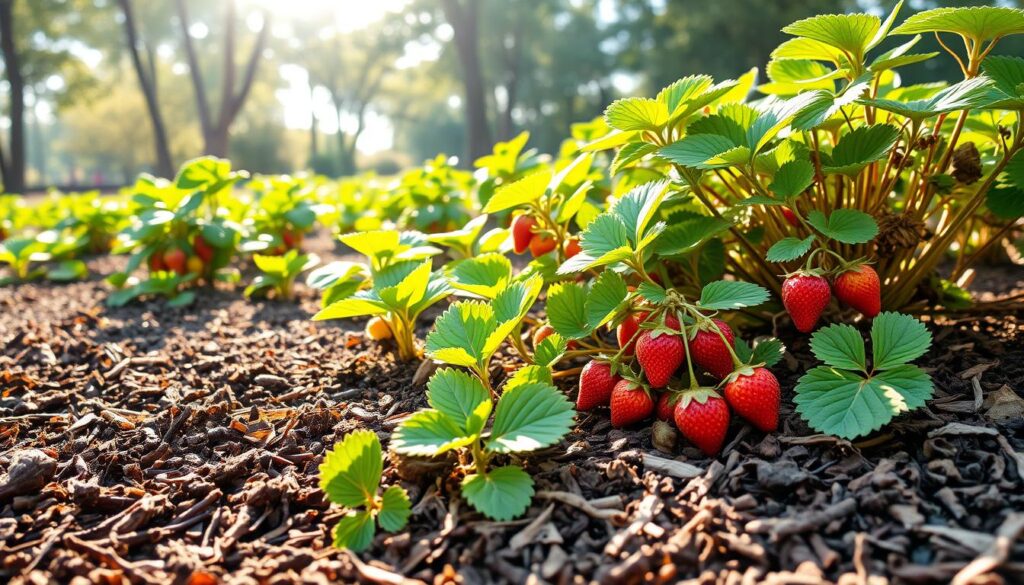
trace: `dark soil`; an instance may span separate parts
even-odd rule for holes
[[[405,532],[379,535],[370,550],[358,557],[332,548],[330,532],[341,511],[325,502],[317,486],[317,468],[326,449],[354,428],[371,428],[386,442],[399,419],[425,404],[423,387],[412,383],[417,366],[396,363],[388,349],[363,340],[360,322],[311,322],[319,298],[299,285],[297,302],[246,301],[236,289],[201,291],[196,306],[171,310],[160,300],[111,310],[102,306],[108,287],[99,279],[68,285],[33,284],[0,290],[0,468],[12,476],[0,478],[0,579],[26,583],[287,583],[296,582],[629,583],[689,580],[695,583],[950,583],[1024,583],[1024,315],[928,321],[936,342],[921,363],[936,380],[936,396],[925,409],[898,419],[884,431],[858,444],[814,434],[794,412],[790,392],[800,374],[814,363],[805,340],[781,331],[790,353],[775,369],[785,389],[781,431],[767,436],[735,420],[724,454],[711,460],[688,446],[657,452],[650,427],[612,430],[605,412],[580,414],[578,426],[563,444],[526,459],[540,492],[522,521],[489,522],[453,496],[450,483],[438,479],[437,464],[409,461],[386,466],[386,482],[402,481],[414,503],[414,514]],[[1007,270],[984,281],[1008,290],[1022,287],[1020,270]],[[106,257],[89,263],[99,273],[109,272],[124,260]],[[564,387],[575,398],[571,378]]]

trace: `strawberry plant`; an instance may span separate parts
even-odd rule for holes
[[[53,281],[70,281],[84,278],[88,271],[83,261],[67,258],[83,246],[84,238],[49,229],[35,236],[26,236],[10,237],[0,242],[0,265],[8,265],[10,274],[0,277],[0,286],[44,278]]]
[[[897,415],[919,408],[933,395],[933,383],[929,375],[909,362],[921,357],[930,347],[931,335],[922,323],[907,315],[888,312],[876,316],[871,327],[871,359],[869,363],[863,338],[857,329],[849,325],[836,324],[820,329],[812,336],[811,347],[816,357],[825,363],[808,371],[799,381],[795,390],[797,410],[815,430],[848,439],[864,436],[879,429]]]
[[[314,254],[301,254],[296,250],[292,249],[282,255],[274,256],[255,254],[253,259],[257,267],[261,272],[245,290],[244,294],[247,298],[255,296],[266,296],[268,292],[273,291],[278,299],[288,300],[292,298],[293,284],[299,274],[311,268],[319,263],[319,258]]]
[[[469,461],[458,468],[462,496],[479,512],[499,522],[522,515],[533,497],[533,480],[521,466],[511,463],[499,466],[492,465],[495,459],[534,451],[557,443],[570,429],[574,414],[571,404],[552,383],[550,365],[556,362],[564,351],[566,343],[556,334],[544,341],[538,351],[539,364],[523,367],[505,383],[495,405],[496,390],[489,373],[489,362],[494,353],[531,307],[540,289],[539,277],[532,277],[526,281],[512,283],[497,295],[491,304],[478,301],[461,301],[453,304],[437,321],[427,340],[427,353],[432,359],[446,364],[468,368],[470,374],[449,367],[438,370],[428,382],[428,408],[415,413],[399,425],[392,438],[391,447],[400,455],[437,457],[452,451],[461,452],[460,461]]]
[[[243,251],[259,253],[265,255],[281,255],[290,250],[300,250],[304,235],[311,230],[319,215],[328,211],[329,207],[317,202],[316,185],[297,177],[283,176],[256,177],[248,184],[253,199],[246,209],[246,217],[243,222],[245,234],[240,246]]]
[[[345,285],[363,273],[335,264],[336,271],[321,273],[319,284],[326,294],[338,295],[335,286],[346,286],[345,292],[352,291],[350,295],[333,301],[315,315],[314,320],[349,318],[360,316],[379,316],[386,321],[393,334],[400,360],[408,361],[416,359],[422,354],[415,340],[415,323],[422,312],[453,292],[442,272],[432,270],[430,258],[439,253],[440,249],[428,245],[424,235],[414,232],[374,231],[343,235],[340,241],[367,257],[369,277],[354,286]]]
[[[411,513],[411,506],[407,493],[402,487],[395,485],[389,486],[381,492],[380,487],[383,470],[382,448],[377,435],[370,430],[352,431],[328,453],[319,467],[319,486],[330,502],[344,507],[347,511],[335,527],[333,533],[335,546],[356,551],[364,550],[372,541],[377,526],[389,532],[396,532],[405,526]]]

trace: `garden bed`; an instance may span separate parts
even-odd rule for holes
[[[310,322],[320,300],[314,292],[299,287],[296,303],[250,302],[227,288],[202,293],[194,306],[172,310],[161,301],[104,309],[107,285],[97,278],[69,285],[36,284],[0,289],[0,470],[16,459],[29,464],[30,476],[0,488],[0,577],[28,582],[69,582],[78,577],[139,582],[402,582],[404,578],[432,582],[445,575],[462,582],[634,582],[696,578],[699,583],[858,581],[883,576],[906,583],[944,582],[996,569],[1006,582],[1024,581],[1024,544],[1013,544],[1024,531],[1024,403],[1018,394],[1024,371],[1024,322],[1021,317],[927,321],[936,342],[919,363],[933,375],[937,392],[926,408],[903,417],[858,445],[812,432],[793,410],[791,390],[800,375],[815,363],[804,338],[780,332],[790,352],[774,369],[784,389],[780,432],[766,436],[736,419],[722,455],[711,460],[692,447],[677,447],[671,455],[654,449],[649,425],[613,430],[605,412],[580,413],[576,429],[559,445],[525,460],[539,490],[528,513],[518,522],[490,522],[449,494],[456,486],[438,483],[423,470],[443,463],[389,462],[384,476],[407,487],[415,510],[408,527],[396,535],[379,534],[369,551],[358,556],[332,548],[330,530],[340,516],[317,488],[317,468],[326,450],[350,430],[369,427],[385,442],[401,418],[426,404],[415,366],[397,363],[387,348],[363,340],[360,322]],[[1019,271],[985,272],[984,281],[992,290],[1020,288]],[[95,275],[119,269],[123,258],[102,258],[89,263]],[[323,237],[313,244],[329,257],[331,244]],[[422,320],[421,339],[438,308]]]

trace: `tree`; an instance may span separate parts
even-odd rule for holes
[[[466,116],[466,158],[461,162],[465,166],[471,165],[472,161],[491,152],[491,134],[488,120],[484,79],[480,63],[479,18],[479,0],[442,0],[443,14],[453,30],[453,41],[461,66],[464,95],[464,108]]]
[[[269,31],[269,13],[265,8],[262,12],[261,25],[246,63],[240,86],[236,89],[237,66],[236,59],[236,31],[237,19],[236,0],[225,0],[223,23],[223,69],[221,73],[220,103],[217,115],[213,115],[210,101],[207,96],[206,86],[192,35],[190,31],[191,21],[189,17],[186,0],[175,0],[198,113],[204,141],[204,153],[225,158],[228,154],[230,129],[242,108],[249,93],[256,75]]]
[[[9,146],[9,153],[0,151],[0,172],[2,172],[5,191],[19,193],[25,190],[25,100],[25,83],[21,68],[21,61],[14,37],[14,0],[0,0],[0,48],[2,52],[6,76],[10,87],[10,116],[11,124]]]
[[[131,0],[118,0],[122,13],[127,46],[138,82],[145,99],[147,113],[150,121],[156,158],[156,173],[168,178],[174,175],[174,167],[169,148],[166,129],[157,94],[156,65],[152,46],[139,39],[138,27]],[[143,50],[148,60],[148,64],[144,64],[142,54]]]

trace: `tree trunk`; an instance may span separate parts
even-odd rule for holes
[[[469,0],[465,5],[457,0],[443,0],[442,4],[446,17],[453,29],[455,46],[462,67],[466,118],[466,160],[461,161],[461,166],[470,167],[474,160],[489,153],[491,149],[490,129],[488,125],[485,90],[480,61],[478,30],[478,18],[479,0]]]
[[[137,30],[131,0],[119,0],[124,17],[124,25],[130,55],[139,83],[144,95],[153,131],[156,160],[156,173],[162,177],[171,178],[174,174],[174,167],[170,153],[166,130],[159,104],[156,90],[155,63],[151,63],[151,73],[148,73],[139,53]]]
[[[310,166],[315,163],[319,157],[318,138],[318,121],[315,110],[314,97],[314,88],[312,84],[310,84],[310,112],[311,116],[310,121],[310,158],[309,156]]]
[[[12,193],[23,193],[25,185],[25,135],[24,96],[25,86],[20,67],[20,62],[13,36],[13,0],[0,0],[0,51],[2,51],[6,74],[10,87],[10,115],[11,125],[9,147],[9,158],[3,166],[4,174],[3,178],[5,191]]]

